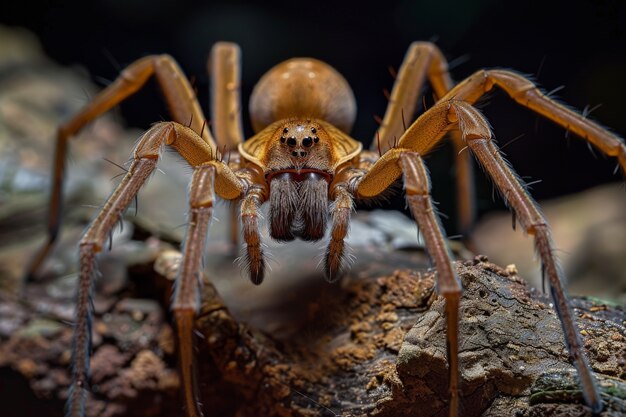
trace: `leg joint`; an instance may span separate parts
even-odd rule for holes
[[[94,254],[100,252],[102,249],[101,245],[94,236],[88,233],[79,241],[79,251],[81,256],[81,260],[84,256],[89,256],[89,254]]]
[[[409,196],[428,196],[430,192],[430,186],[429,177],[420,155],[415,152],[405,152],[400,155],[399,161],[404,177],[405,193]]]
[[[171,55],[167,54],[162,54],[158,55],[155,55],[154,57],[158,62],[163,63],[174,63],[176,62],[174,58]]]
[[[214,199],[214,191],[216,168],[212,165],[206,164],[208,165],[203,165],[197,166],[194,170],[189,196],[190,206],[193,208],[212,207]]]
[[[541,222],[536,221],[530,224],[526,227],[528,235],[532,235],[537,236],[537,234],[545,234],[549,233],[550,230],[548,225],[545,221]]]
[[[449,102],[449,106],[448,120],[453,123],[457,122],[461,131],[463,139],[467,141],[482,139],[491,140],[492,135],[487,121],[483,115],[473,106],[465,101],[451,100]]]
[[[155,159],[159,157],[163,145],[172,143],[175,139],[175,130],[173,122],[164,122],[156,124],[152,127],[143,135],[134,151],[134,159],[147,158],[153,158]]]

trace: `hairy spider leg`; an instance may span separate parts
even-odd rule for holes
[[[195,318],[200,308],[200,290],[202,282],[201,266],[209,227],[212,217],[216,191],[220,181],[226,186],[230,199],[238,198],[244,191],[243,185],[231,170],[222,162],[214,160],[195,166],[189,193],[189,223],[183,247],[183,257],[176,283],[172,306],[175,319],[181,381],[186,412],[188,417],[199,417],[203,415],[200,409],[194,384],[193,356],[193,331]]]
[[[496,85],[502,89],[517,103],[545,117],[597,147],[606,155],[616,157],[624,174],[626,174],[626,144],[622,138],[610,132],[591,120],[548,97],[533,83],[524,76],[508,70],[480,70],[454,87],[442,100],[461,100],[473,104]],[[596,412],[602,410],[602,402],[580,345],[580,338],[570,318],[572,313],[560,283],[558,265],[555,258],[548,256],[553,247],[547,224],[527,233],[534,234],[536,246],[551,284],[551,290],[562,324],[573,362],[578,370],[583,388],[583,394],[588,405]],[[497,174],[503,177],[513,175],[503,171],[509,169],[501,157],[495,144],[490,140],[486,143],[470,141],[468,144],[475,154],[490,173],[492,177]],[[531,201],[525,190],[521,198]],[[496,172],[495,166],[500,166],[503,172]],[[519,218],[518,208],[511,202],[517,214]],[[487,160],[491,165],[487,165]]]
[[[495,86],[499,87],[503,90],[515,101],[521,105],[543,116],[570,131],[595,146],[608,156],[616,157],[622,170],[626,175],[626,144],[623,139],[590,120],[583,115],[568,108],[545,95],[538,87],[525,77],[512,71],[504,70],[480,70],[455,86],[442,100],[447,100],[451,99],[460,100],[473,104]]]
[[[374,197],[385,191],[402,173],[408,205],[424,238],[426,249],[434,263],[438,274],[437,284],[439,292],[446,300],[447,346],[449,369],[449,416],[454,417],[458,416],[459,408],[459,368],[458,359],[459,307],[462,290],[459,279],[451,263],[452,257],[445,241],[445,235],[432,202],[429,177],[420,154],[413,149],[405,147],[398,147],[388,151],[366,171],[365,175],[357,178],[354,184],[355,193],[358,198]],[[435,106],[416,121],[404,134],[407,135],[422,128],[426,128],[426,134],[434,135],[438,141],[446,131],[439,132],[427,126],[434,119],[426,116],[438,106]],[[356,170],[354,175],[359,175]]]
[[[136,61],[123,70],[119,77],[111,84],[99,93],[76,115],[60,126],[57,132],[50,199],[48,218],[48,237],[33,259],[27,270],[27,279],[31,278],[37,271],[58,238],[63,202],[63,188],[68,140],[90,122],[141,89],[150,77],[154,75],[160,86],[174,121],[187,125],[196,132],[202,132],[202,139],[212,151],[215,156],[216,146],[209,129],[203,129],[205,118],[191,85],[174,59],[167,55],[152,55]]]
[[[102,249],[112,229],[154,169],[164,145],[172,146],[194,169],[189,192],[190,218],[183,250],[183,259],[177,280],[172,307],[176,324],[181,375],[185,404],[190,416],[196,417],[202,415],[195,400],[192,373],[193,356],[192,343],[192,331],[195,316],[198,310],[201,259],[211,218],[215,192],[226,200],[237,199],[244,191],[244,184],[225,163],[211,159],[214,152],[206,142],[191,129],[174,122],[164,122],[154,126],[143,135],[135,149],[132,164],[127,174],[108,199],[80,242],[80,268],[79,293],[76,310],[76,326],[73,351],[74,361],[73,382],[67,408],[67,417],[83,417],[89,369],[90,339],[91,296],[96,268],[95,257]]]
[[[443,54],[435,44],[428,42],[412,42],[398,71],[389,99],[389,103],[377,134],[380,138],[380,149],[383,154],[392,147],[396,137],[400,138],[406,129],[414,120],[421,93],[426,79],[431,85],[437,100],[441,99],[454,85],[449,74],[448,63]],[[475,202],[472,158],[458,130],[452,130],[450,134],[454,151],[456,174],[456,195],[459,232],[468,240],[475,220]],[[374,151],[378,150],[378,136],[373,142],[371,148]]]
[[[455,100],[447,100],[438,103],[417,119],[400,140],[397,148],[391,150],[384,154],[357,183],[357,195],[365,197],[375,196],[395,181],[403,171],[402,155],[407,152],[416,151],[421,154],[432,148],[453,125],[458,125],[464,139],[492,179],[506,201],[515,212],[526,233],[534,236],[535,244],[551,286],[551,291],[563,329],[566,343],[574,365],[578,371],[585,400],[594,412],[599,412],[603,406],[594,378],[583,350],[582,344],[574,323],[574,319],[570,305],[562,285],[562,273],[559,269],[547,221],[540,212],[537,205],[526,191],[522,182],[505,162],[493,141],[488,123],[482,114],[469,103]]]
[[[459,307],[462,290],[460,280],[453,267],[451,261],[452,257],[446,244],[444,232],[432,203],[429,176],[421,156],[414,152],[405,152],[400,155],[399,162],[403,172],[404,187],[408,204],[422,234],[428,251],[434,262],[438,275],[438,291],[446,299],[447,350],[448,354],[449,370],[450,416],[457,416],[459,409],[459,372],[458,357]]]

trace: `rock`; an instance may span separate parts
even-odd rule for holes
[[[446,407],[448,396],[444,309],[444,299],[432,296],[433,272],[418,272],[411,268],[370,274],[357,266],[341,289],[322,293],[315,301],[302,301],[303,308],[311,313],[308,321],[292,334],[278,338],[257,333],[254,329],[235,321],[210,287],[198,325],[204,336],[204,353],[212,357],[223,379],[205,381],[203,403],[229,409],[236,406],[224,399],[222,383],[237,387],[238,395],[230,395],[241,415],[281,415],[298,416],[323,415],[330,410],[339,415],[416,416],[448,416]],[[460,338],[461,407],[464,416],[501,415],[498,410],[507,409],[507,415],[516,412],[534,412],[528,400],[533,384],[545,373],[571,371],[559,322],[547,299],[529,288],[521,278],[479,257],[474,261],[456,264],[464,289],[461,311]],[[602,381],[622,373],[625,347],[623,324],[626,312],[608,307],[612,317],[602,317],[596,304],[584,299],[576,301],[578,319],[593,366]],[[606,415],[619,414],[621,402],[607,401]],[[594,353],[609,337],[615,344],[601,352],[605,357]],[[587,408],[580,401],[574,406],[571,402],[565,408],[581,413]],[[551,404],[552,409],[558,410],[561,405]],[[397,258],[388,263],[400,265]],[[602,367],[605,362],[613,363],[607,368]]]
[[[539,203],[552,229],[554,241],[572,294],[586,294],[611,300],[626,305],[626,211],[626,200],[623,183],[616,182],[577,194]],[[487,254],[496,263],[503,264],[514,261],[521,275],[537,288],[541,288],[541,268],[536,258],[532,240],[519,231],[511,232],[511,213],[490,213],[478,224],[472,239],[475,243],[475,250]]]

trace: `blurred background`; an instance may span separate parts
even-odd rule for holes
[[[98,86],[106,86],[128,64],[147,54],[168,53],[175,57],[197,88],[198,96],[208,116],[208,84],[206,62],[212,43],[222,40],[238,42],[243,52],[243,76],[244,122],[247,135],[252,135],[246,106],[253,86],[263,73],[279,62],[294,56],[310,56],[327,61],[345,76],[355,91],[359,112],[352,136],[369,145],[377,128],[374,115],[383,116],[386,104],[383,89],[393,86],[388,67],[398,67],[409,44],[416,39],[436,42],[450,62],[452,77],[458,82],[480,68],[510,68],[532,77],[548,92],[579,111],[594,109],[590,117],[624,137],[626,133],[624,102],[626,92],[626,0],[520,1],[429,1],[393,0],[371,4],[355,2],[281,2],[169,0],[96,0],[88,2],[73,0],[22,1],[2,2],[0,24],[29,29],[39,41],[44,53],[61,66],[69,67]],[[578,193],[610,182],[612,195],[623,193],[623,174],[614,172],[617,162],[518,105],[497,90],[479,104],[491,123],[497,139],[517,173],[532,186],[533,197],[541,201]],[[438,203],[448,235],[457,235],[454,199],[454,170],[450,148],[444,145],[426,159],[433,179],[433,196]],[[113,116],[116,121],[142,130],[157,121],[169,119],[155,82],[117,108]],[[577,208],[575,217],[562,222],[568,240],[582,231],[573,226],[589,220],[623,219],[626,205],[602,202],[602,195],[587,198],[598,202]],[[525,252],[533,260],[529,240],[524,250],[502,245],[512,239],[509,216],[497,217],[497,222],[477,231],[480,252]],[[476,172],[478,214],[481,218],[505,207],[479,168]],[[608,228],[618,237],[611,237],[611,246],[623,249],[626,239],[622,224]],[[78,108],[93,92],[87,88],[73,95]],[[128,155],[133,141],[119,141],[120,155]],[[404,199],[398,194],[390,206],[405,210]],[[432,104],[431,90],[424,90],[427,105]],[[559,219],[573,210],[563,209]],[[524,241],[521,233],[517,232],[518,241]]]

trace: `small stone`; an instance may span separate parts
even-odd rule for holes
[[[131,315],[133,319],[133,320],[138,321],[138,322],[143,320],[145,316],[143,312],[137,310],[133,310],[135,311],[132,311]]]
[[[171,250],[165,250],[160,253],[159,254],[154,264],[154,270],[159,274],[167,278],[168,280],[173,281],[176,279],[182,257],[182,254],[178,251],[169,249]]]
[[[41,336],[47,338],[51,338],[57,335],[64,327],[62,324],[56,321],[40,318],[31,320],[26,327],[22,328],[19,332],[20,336],[25,337],[30,337]]]
[[[368,390],[371,390],[378,387],[379,385],[379,383],[377,377],[372,377],[366,386],[367,391]]]
[[[127,361],[129,355],[120,351],[117,347],[110,345],[105,345],[98,349],[94,354],[91,360],[91,377],[93,383],[100,383],[105,379],[116,375]]]
[[[28,358],[23,358],[25,359],[20,359],[17,363],[17,370],[25,377],[29,379],[33,378],[37,372],[37,365],[32,359]]]
[[[166,368],[165,363],[153,352],[149,350],[142,350],[137,355],[131,364],[131,382],[134,387],[139,389],[144,388],[155,388],[158,386],[157,382],[160,378],[160,376]]]
[[[516,265],[514,264],[510,264],[505,267],[505,269],[506,273],[511,276],[515,276],[518,275],[518,271]]]

